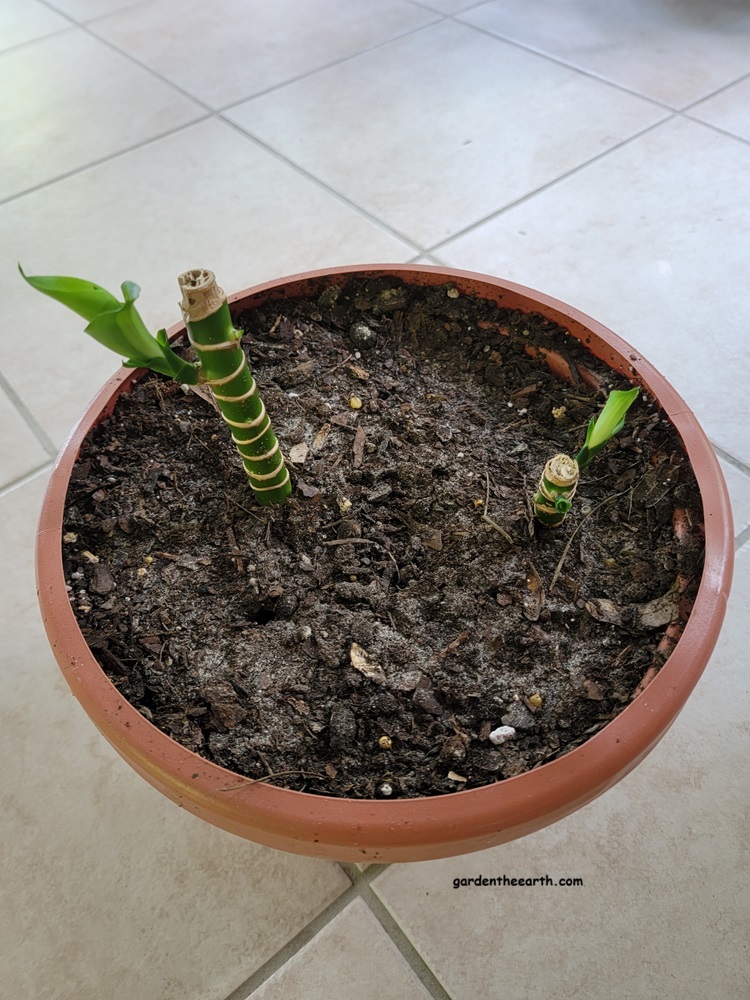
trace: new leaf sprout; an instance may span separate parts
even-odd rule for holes
[[[601,412],[590,420],[584,444],[575,458],[560,453],[548,461],[541,476],[537,490],[532,499],[535,515],[542,524],[552,527],[560,525],[571,508],[581,472],[624,425],[626,413],[640,392],[637,387],[626,391],[612,390]]]

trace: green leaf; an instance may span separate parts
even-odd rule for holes
[[[117,308],[109,312],[102,313],[93,319],[85,329],[85,332],[102,345],[121,355],[129,355],[134,352],[134,348],[127,336],[120,328],[118,318],[122,309],[124,308],[123,304],[117,303]]]
[[[121,290],[122,290],[125,303],[132,303],[140,296],[141,288],[135,283],[130,281],[126,281],[121,284]]]
[[[120,305],[117,299],[103,288],[91,282],[78,278],[59,276],[27,276],[19,263],[18,268],[23,278],[36,290],[60,302],[88,321],[92,320],[103,313],[112,311]]]
[[[182,360],[170,349],[169,354],[154,358],[144,358],[133,356],[122,362],[125,367],[132,368],[146,368],[167,376],[178,382],[193,385],[197,384],[199,380],[198,370],[194,364]]]
[[[612,437],[620,431],[624,425],[626,413],[639,394],[639,389],[635,387],[627,391],[613,390],[610,394],[603,409],[597,417],[592,419],[589,424],[584,445],[576,458],[580,469],[584,468]]]
[[[611,392],[603,409],[587,433],[586,444],[590,450],[600,447],[612,438],[623,427],[625,414],[639,393],[638,387],[627,391],[619,391],[615,390]]]
[[[134,304],[142,289],[135,283],[127,280],[121,284],[124,303],[99,286],[77,278],[48,276],[27,277],[19,265],[19,270],[27,282],[37,290],[48,295],[74,311],[89,322],[84,331],[98,342],[126,359],[123,363],[128,367],[145,367],[188,384],[197,384],[199,377],[197,366],[183,360],[170,348],[165,330],[160,330],[155,338],[148,330]]]
[[[118,328],[125,337],[130,345],[128,353],[137,353],[145,357],[155,357],[160,354],[161,350],[156,340],[146,327],[131,298],[125,302],[117,315]]]

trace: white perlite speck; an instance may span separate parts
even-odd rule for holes
[[[507,741],[514,738],[516,734],[516,730],[510,726],[500,726],[489,734],[489,738],[492,743],[496,745],[501,745]]]

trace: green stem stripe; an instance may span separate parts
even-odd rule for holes
[[[557,455],[547,462],[539,482],[537,491],[532,500],[535,514],[539,521],[546,526],[555,527],[561,524],[571,507],[578,483],[579,473],[577,461],[565,455]]]
[[[259,503],[265,505],[282,502],[291,494],[291,482],[281,451],[240,342],[240,335],[233,327],[226,298],[216,284],[212,273],[207,271],[192,271],[180,276],[179,282],[183,292],[183,307],[189,338],[200,363],[201,381],[209,387],[242,459],[251,486]]]

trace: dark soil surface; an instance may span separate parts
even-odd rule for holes
[[[85,442],[69,492],[63,555],[73,604],[87,641],[118,688],[149,720],[184,746],[242,775],[312,792],[347,797],[413,796],[448,793],[502,780],[570,751],[613,718],[666,657],[665,625],[683,620],[700,579],[703,550],[699,493],[676,432],[644,392],[631,408],[625,428],[584,472],[572,512],[557,530],[535,526],[528,503],[545,462],[557,452],[575,453],[609,389],[629,387],[550,321],[474,301],[448,286],[411,292],[392,279],[327,289],[317,301],[283,302],[237,317],[253,369],[292,472],[294,496],[282,507],[258,507],[221,419],[208,402],[157,375],[144,377]],[[559,352],[571,381],[555,377],[538,348]],[[488,735],[503,724],[516,732],[498,747]]]

